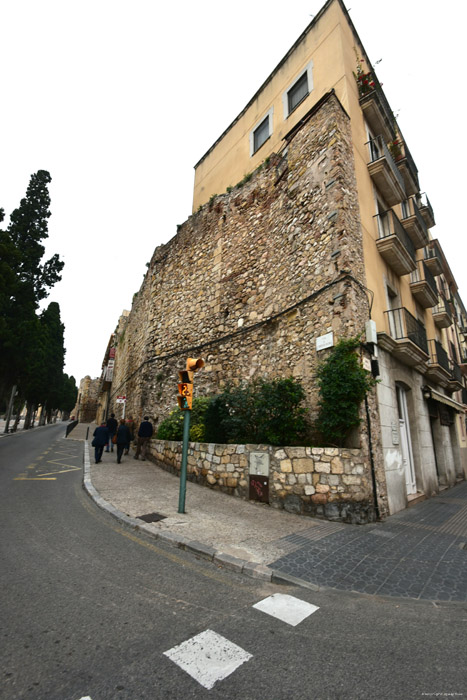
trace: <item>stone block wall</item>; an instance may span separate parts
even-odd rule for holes
[[[316,367],[329,350],[317,351],[316,338],[333,331],[335,343],[342,337],[361,335],[369,315],[353,151],[349,119],[333,92],[326,95],[285,139],[285,149],[223,194],[218,194],[180,226],[171,241],[156,248],[140,290],[135,295],[130,313],[116,334],[117,347],[109,410],[115,410],[114,400],[119,393],[127,396],[126,415],[132,415],[137,422],[146,414],[156,421],[165,417],[176,406],[177,372],[185,366],[186,357],[204,357],[205,368],[195,376],[195,396],[218,394],[227,383],[237,384],[251,379],[295,376],[302,380],[312,417],[317,407]],[[365,453],[366,474],[370,467],[367,426],[363,412],[362,428],[352,445]],[[375,457],[378,488],[382,499],[386,498],[382,455],[377,449]],[[379,445],[377,403],[371,396],[368,405],[372,417],[374,445]]]
[[[249,499],[249,484],[251,455],[261,453],[269,456],[269,503],[275,507],[299,514],[322,517],[331,520],[353,523],[364,523],[374,520],[375,514],[366,460],[365,451],[360,449],[298,447],[277,447],[262,445],[227,445],[190,443],[188,452],[187,479],[203,485],[245,499]],[[165,468],[175,474],[180,474],[182,454],[182,442],[151,440],[150,454]]]

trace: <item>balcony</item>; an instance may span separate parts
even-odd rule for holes
[[[411,273],[410,283],[410,287],[412,294],[417,301],[423,308],[427,308],[436,306],[438,302],[438,292],[435,279],[428,269],[423,261],[418,261],[416,270]]]
[[[439,298],[439,303],[433,308],[432,312],[433,316],[433,320],[435,324],[438,328],[446,328],[452,325],[452,321],[453,323],[450,307],[448,303],[444,297],[441,294]]]
[[[430,203],[428,198],[425,193],[421,194],[417,194],[417,203],[420,212],[426,224],[427,228],[431,228],[436,225],[433,210]]]
[[[359,102],[365,118],[373,133],[381,134],[386,142],[393,140],[395,136],[394,125],[393,127],[394,118],[389,105],[381,89],[376,86],[373,88],[366,88],[362,82],[359,86]]]
[[[447,385],[446,389],[450,392],[455,392],[459,391],[464,388],[462,380],[462,373],[460,368],[458,364],[450,359],[451,378]]]
[[[404,141],[403,146],[403,152],[397,160],[397,166],[403,178],[405,189],[407,195],[416,195],[420,190],[418,178],[418,171],[409,150]]]
[[[387,331],[378,333],[378,343],[381,348],[389,352],[404,364],[413,367],[417,366],[424,371],[426,370],[426,364],[429,358],[428,346],[425,328],[422,323],[415,318],[406,308],[399,308],[386,311],[385,314]]]
[[[416,269],[416,257],[414,245],[395,214],[391,209],[375,216],[378,226],[379,239],[375,243],[380,254],[392,270],[399,276],[408,274]]]
[[[369,141],[370,155],[371,160],[368,164],[369,173],[375,185],[389,206],[394,206],[406,199],[404,181],[382,137],[378,137]]]
[[[464,405],[467,405],[467,389],[465,388],[463,388],[462,391],[462,401]]]
[[[459,365],[461,372],[463,376],[467,376],[467,357],[466,355],[462,355],[464,356],[462,357]]]
[[[423,218],[416,203],[415,198],[411,197],[403,205],[402,210],[403,212],[402,223],[407,233],[410,237],[416,249],[426,246],[429,242],[428,232]]]
[[[430,272],[435,276],[442,274],[442,256],[440,247],[437,240],[431,240],[425,248],[424,251],[424,261]]]
[[[428,340],[430,358],[428,362],[428,368],[425,375],[428,379],[443,387],[447,387],[451,378],[451,373],[450,362],[447,353],[444,349],[439,341],[435,339]]]

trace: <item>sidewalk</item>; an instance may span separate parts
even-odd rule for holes
[[[453,488],[389,518],[384,522],[365,525],[347,525],[290,514],[260,503],[244,501],[187,481],[185,514],[178,513],[180,479],[150,461],[135,461],[132,455],[124,456],[120,465],[116,464],[116,452],[104,453],[102,464],[94,464],[94,451],[90,444],[95,426],[90,426],[88,443],[85,447],[85,488],[98,504],[129,524],[176,546],[192,551],[221,565],[264,580],[284,580],[315,589],[322,587],[380,595],[447,601],[467,601],[467,482],[463,482]],[[88,425],[79,424],[66,439],[85,439]]]

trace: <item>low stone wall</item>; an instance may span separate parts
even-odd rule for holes
[[[375,519],[371,486],[371,474],[364,450],[358,449],[319,447],[274,447],[266,445],[246,445],[189,443],[187,471],[187,479],[244,499],[250,499],[250,477],[261,482],[261,475],[269,475],[269,495],[267,500],[272,506],[299,514],[322,517],[330,520],[354,523],[366,523]],[[153,457],[169,471],[179,473],[181,468],[182,442],[152,440],[150,451]]]

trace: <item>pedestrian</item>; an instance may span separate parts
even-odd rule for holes
[[[116,434],[117,456],[117,463],[121,463],[121,459],[124,451],[125,450],[130,438],[130,430],[126,424],[125,419],[121,419]]]
[[[129,455],[130,443],[135,440],[134,439],[134,421],[132,415],[130,415],[126,422],[130,432],[130,439],[126,447],[125,451],[125,455]]]
[[[102,455],[105,447],[108,443],[109,437],[109,431],[104,420],[101,425],[94,430],[93,437],[92,445],[95,449],[95,464],[102,462]]]
[[[114,450],[112,439],[117,431],[118,424],[114,413],[111,413],[111,417],[108,419],[106,424],[109,431],[109,439],[108,443],[106,447],[106,452],[109,452],[109,448],[110,446],[112,453]]]
[[[146,455],[147,447],[151,438],[153,434],[153,426],[151,422],[149,422],[149,417],[145,416],[139,427],[136,453],[133,459],[138,459],[141,451],[142,461],[145,461]]]

